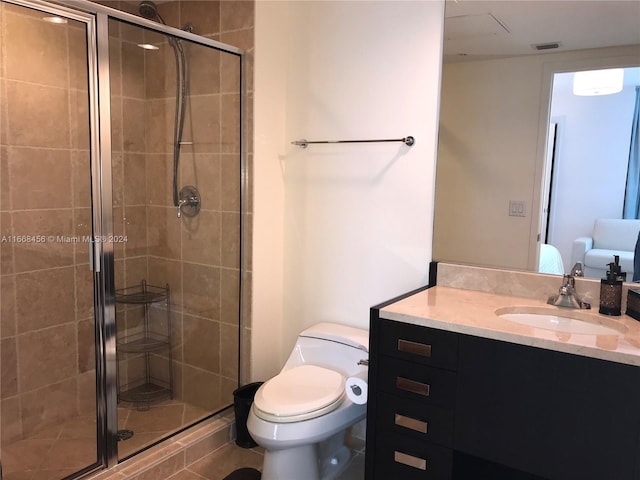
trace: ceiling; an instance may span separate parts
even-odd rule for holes
[[[446,0],[445,14],[444,47],[444,62],[456,62],[473,59],[494,58],[593,48],[640,44],[640,0],[507,0],[495,1],[473,0]],[[559,43],[559,48],[539,51],[533,45]]]

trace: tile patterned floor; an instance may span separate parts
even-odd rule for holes
[[[59,480],[74,473],[93,462],[96,457],[95,433],[96,429],[95,418],[77,417],[55,428],[49,428],[26,439],[2,447],[3,480]],[[123,458],[139,450],[187,424],[205,416],[207,411],[175,401],[169,401],[153,406],[145,411],[119,407],[119,428],[134,430],[134,435],[131,439],[119,442],[119,457]],[[153,478],[153,480],[222,480],[237,468],[248,467],[261,469],[264,453],[262,448],[245,449],[229,442],[204,456],[168,478]],[[346,442],[352,453],[352,457],[346,470],[335,480],[362,480],[364,476],[364,441],[349,432]],[[115,479],[129,478],[129,475],[115,473]],[[144,474],[138,477],[148,479]],[[359,428],[360,434],[365,430]]]
[[[22,440],[2,446],[3,480],[59,480],[95,462],[97,458],[96,447],[96,421],[94,416],[73,418],[55,427],[49,427]],[[123,458],[157,441],[171,433],[207,415],[207,411],[178,401],[167,401],[150,407],[147,411],[123,406],[118,408],[118,428],[134,430],[134,437],[118,443],[118,458]]]
[[[261,448],[247,449],[241,448],[233,444],[228,444],[205,457],[167,480],[221,480],[237,469],[245,467],[251,467],[260,470],[262,465],[263,457],[263,452]],[[364,480],[364,450],[353,451],[353,456],[347,468],[336,480]]]

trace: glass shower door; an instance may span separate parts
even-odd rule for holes
[[[206,45],[110,18],[109,23],[109,62],[110,68],[114,239],[114,255],[118,380],[118,428],[124,440],[117,443],[119,460],[233,404],[232,392],[238,385],[240,286],[240,56]],[[169,4],[158,4],[158,12],[150,12],[148,3],[144,13],[157,21]],[[183,21],[191,20],[185,6]]]
[[[94,298],[94,275],[90,267],[90,251],[92,247],[92,195],[90,113],[89,97],[90,91],[88,32],[92,27],[92,18],[54,7],[30,8],[2,0],[0,5],[0,273],[2,400],[0,413],[2,434],[0,448],[4,479],[60,479],[97,466],[96,385]]]

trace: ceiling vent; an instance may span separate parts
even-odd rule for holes
[[[531,46],[536,50],[540,51],[545,50],[558,49],[560,46],[560,42],[549,42],[547,43],[535,44]]]

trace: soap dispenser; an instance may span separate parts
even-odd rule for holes
[[[622,286],[626,276],[626,272],[622,272],[619,263],[619,255],[614,255],[614,262],[608,264],[609,268],[606,274],[605,278],[601,279],[600,296],[600,302],[599,313],[614,316],[621,316],[622,290]]]

